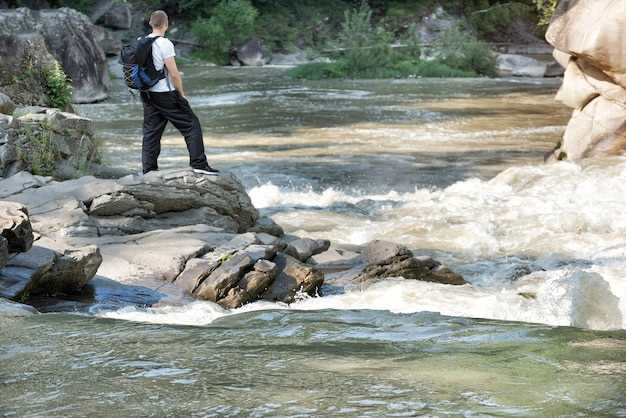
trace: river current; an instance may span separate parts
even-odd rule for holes
[[[188,66],[183,69],[191,103],[202,122],[210,164],[240,176],[257,207],[292,234],[330,239],[339,245],[360,245],[377,238],[400,242],[420,254],[432,255],[463,275],[473,287],[456,287],[395,279],[361,290],[302,300],[289,307],[259,302],[231,312],[207,302],[149,308],[133,306],[0,319],[0,414],[23,416],[404,416],[626,416],[626,217],[626,158],[611,158],[578,163],[543,164],[543,156],[558,141],[570,112],[552,100],[560,80],[496,79],[295,82],[279,68],[235,69]],[[112,97],[108,102],[78,107],[79,113],[94,119],[107,164],[138,171],[141,145],[141,105],[114,79]],[[176,130],[165,131],[161,167],[185,166],[188,162],[184,142]]]

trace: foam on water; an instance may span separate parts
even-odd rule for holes
[[[435,251],[454,268],[473,273],[465,276],[476,285],[459,287],[400,280],[382,282],[360,291],[303,300],[288,307],[280,304],[258,303],[228,312],[211,303],[196,302],[186,306],[145,309],[129,308],[100,315],[110,317],[151,322],[203,325],[223,316],[252,310],[279,309],[313,310],[322,309],[372,309],[406,313],[430,311],[452,316],[475,317],[602,329],[626,328],[626,217],[626,160],[620,159],[586,166],[569,163],[511,168],[489,181],[470,179],[440,190],[418,189],[411,193],[389,193],[382,195],[358,195],[330,189],[321,192],[282,190],[271,183],[256,187],[249,192],[254,203],[258,208],[295,207],[273,216],[291,232],[329,238],[337,242],[360,244],[376,238],[384,238],[403,243],[414,249]],[[372,216],[354,216],[333,212],[332,207],[341,204],[356,204],[365,200],[397,203],[392,205],[382,204]],[[518,280],[504,280],[498,272],[521,258],[535,260],[537,271]]]

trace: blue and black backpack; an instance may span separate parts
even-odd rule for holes
[[[151,37],[145,36],[140,38],[132,44],[123,47],[121,53],[120,62],[123,66],[123,71],[125,82],[130,89],[145,91],[152,87],[161,80],[166,78],[165,68],[160,71],[156,70],[153,59],[152,52],[154,41],[160,37]]]

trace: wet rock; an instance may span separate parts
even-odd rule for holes
[[[463,285],[467,283],[461,276],[444,267],[438,262],[429,257],[414,257],[409,249],[401,245],[385,241],[374,241],[367,245],[366,254],[367,265],[363,271],[356,279],[359,282],[370,282],[385,278],[400,277],[409,280],[416,280],[434,282],[445,284],[458,285]]]
[[[274,263],[266,260],[259,260],[255,265],[253,270],[245,274],[243,278],[238,282],[237,286],[229,290],[227,296],[217,302],[223,307],[229,309],[234,309],[242,306],[250,302],[257,300],[262,293],[266,291],[276,277],[277,267]]]
[[[38,244],[29,251],[12,257],[7,266],[0,271],[0,296],[17,300],[24,300],[33,295],[53,295],[61,293],[72,293],[80,291],[95,274],[103,260],[97,248],[93,246],[75,249],[69,248],[62,249],[60,253],[49,243]]]
[[[358,263],[359,263],[363,256],[357,252],[333,248],[314,256],[307,260],[307,263],[315,266],[322,271],[337,271],[348,270]]]
[[[254,226],[249,229],[250,232],[265,233],[277,237],[282,237],[284,234],[284,230],[269,217],[265,216],[259,218]]]
[[[219,262],[211,262],[205,259],[199,258],[194,258],[187,262],[184,270],[175,280],[175,284],[186,292],[186,293],[193,294],[198,287],[220,264]]]
[[[34,315],[38,313],[36,309],[30,306],[18,303],[2,298],[0,298],[0,317],[21,317]]]
[[[95,35],[95,29],[88,17],[75,10],[67,8],[40,10],[32,10],[25,8],[0,10],[0,35],[11,36],[23,33],[37,33],[44,37],[47,48],[57,59],[71,79],[73,87],[73,100],[77,103],[86,103],[102,100],[107,97],[107,90],[108,78],[105,55]]]
[[[257,245],[252,245],[248,247],[243,250],[254,260],[252,261],[256,262],[263,259],[268,260],[272,260],[278,251],[278,247],[275,245],[261,245],[255,244]]]
[[[95,22],[96,23],[112,29],[121,29],[123,30],[131,28],[132,20],[132,16],[130,6],[125,3],[113,2],[108,8]]]
[[[11,115],[15,109],[16,107],[10,97],[5,94],[1,92],[0,93],[0,113],[7,115]]]
[[[253,260],[247,253],[238,253],[226,260],[207,277],[199,286],[194,293],[197,298],[217,302],[227,296],[229,291],[236,285],[243,276],[245,272],[251,268],[254,264]]]
[[[236,57],[238,61],[242,64],[246,66],[263,66],[266,62],[266,60],[261,42],[257,39],[250,39],[242,45],[236,49]]]
[[[308,238],[302,238],[289,242],[285,251],[289,255],[303,262],[307,261],[311,256],[319,254],[327,250],[330,246],[330,241],[326,240],[316,240]]]
[[[32,247],[34,238],[32,227],[26,207],[18,203],[5,201],[0,203],[0,235],[6,239],[8,252],[15,253],[28,251]]]
[[[276,265],[279,272],[269,289],[262,295],[263,299],[271,301],[278,301],[286,303],[291,303],[295,301],[296,295],[300,293],[315,296],[325,280],[323,273],[313,267],[309,266],[286,254],[279,253],[273,261]]]

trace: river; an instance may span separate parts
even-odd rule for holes
[[[302,300],[290,307],[260,302],[231,312],[206,302],[148,308],[136,306],[51,313],[0,320],[0,414],[7,416],[292,416],[416,416],[439,417],[540,416],[626,416],[626,195],[626,159],[615,158],[575,163],[543,164],[543,155],[557,143],[570,112],[552,100],[560,80],[504,79],[349,81],[295,82],[286,77],[284,68],[234,69],[188,66],[183,68],[191,102],[202,122],[210,164],[240,176],[257,207],[292,234],[330,239],[340,245],[362,244],[378,237],[403,243],[420,254],[433,255],[466,277],[474,286],[460,288],[398,279],[379,283],[367,289]],[[78,107],[80,113],[95,120],[106,163],[138,171],[142,106],[114,79],[112,97],[108,102]],[[183,140],[175,130],[165,132],[161,167],[185,166],[188,162]]]

